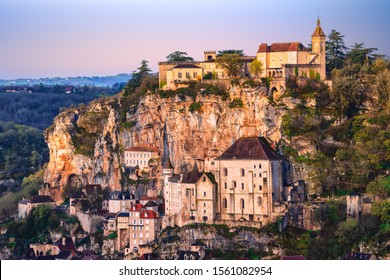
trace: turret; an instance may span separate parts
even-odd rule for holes
[[[326,79],[326,50],[325,48],[326,36],[321,27],[320,23],[320,19],[318,17],[317,24],[317,25],[311,37],[312,39],[312,53],[316,54],[317,56],[315,63],[319,64],[321,65],[320,76],[321,79],[324,80]]]
[[[216,51],[204,51],[204,60],[206,61],[214,59],[216,59]]]

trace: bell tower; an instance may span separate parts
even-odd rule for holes
[[[321,80],[325,80],[326,78],[326,51],[325,46],[326,40],[326,36],[321,27],[320,23],[320,19],[318,17],[317,24],[317,25],[313,34],[311,37],[312,39],[312,53],[317,55],[317,58],[315,59],[315,63],[321,65],[320,68],[320,72],[319,72]]]

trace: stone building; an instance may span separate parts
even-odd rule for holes
[[[257,54],[257,60],[262,62],[264,70],[261,76],[264,77],[275,77],[304,76],[310,77],[311,72],[315,75],[319,75],[320,79],[325,80],[326,78],[326,62],[325,58],[326,54],[325,49],[326,36],[323,31],[320,24],[320,20],[318,18],[316,27],[312,37],[312,51],[308,50],[302,43],[298,42],[276,43],[269,45],[265,43],[260,44]]]
[[[179,175],[177,174],[173,174],[173,169],[164,168],[164,187],[165,209],[164,226],[168,225],[172,226],[176,225],[181,226],[191,223],[213,223],[215,219],[215,215],[216,211],[215,207],[216,197],[216,182],[213,174],[209,172],[200,172],[196,170]]]
[[[326,36],[321,27],[319,18],[316,27],[311,37],[312,45],[312,50],[307,49],[301,42],[293,42],[273,43],[269,45],[265,43],[260,44],[256,56],[246,56],[242,57],[243,66],[242,71],[244,76],[250,76],[249,69],[249,63],[255,60],[262,62],[263,70],[260,76],[263,78],[269,77],[276,78],[285,78],[291,76],[302,76],[309,77],[311,76],[318,77],[322,80],[326,80],[326,52],[325,48]],[[165,84],[170,88],[179,87],[192,81],[198,81],[204,78],[205,75],[211,74],[213,79],[228,79],[227,71],[216,64],[216,51],[204,51],[204,61],[182,62],[159,62],[159,77],[160,85]]]
[[[264,137],[244,137],[239,139],[225,151],[222,155],[215,159],[215,166],[217,166],[218,189],[217,200],[217,220],[228,225],[241,225],[260,226],[275,215],[281,214],[282,208],[282,189],[283,185],[282,176],[282,160],[273,150]]]
[[[136,204],[135,196],[128,191],[113,191],[115,192],[111,192],[109,197],[108,204],[108,211],[111,213],[115,213],[129,211],[132,205]]]
[[[37,207],[40,205],[44,205],[44,204],[52,206],[54,208],[56,205],[52,198],[49,196],[43,195],[39,195],[37,196],[33,196],[29,199],[25,199],[21,200],[18,204],[18,216],[23,219],[27,217],[33,208]]]
[[[116,228],[118,236],[117,249],[119,251],[125,251],[125,255],[131,252],[137,252],[140,245],[147,244],[155,239],[160,231],[161,233],[161,218],[158,213],[147,207],[139,203],[132,206],[128,212],[121,212],[116,215]]]
[[[131,147],[125,150],[124,159],[125,168],[126,167],[133,168],[138,167],[141,171],[145,171],[148,172],[149,170],[149,165],[151,160],[154,159],[158,159],[160,153],[159,152],[158,148],[148,145],[141,145],[137,146]]]
[[[159,79],[160,83],[165,82],[170,88],[175,87],[179,87],[188,84],[189,82],[198,81],[202,80],[205,75],[210,75],[214,79],[228,79],[229,77],[227,73],[227,70],[219,66],[216,62],[216,51],[204,51],[204,61],[184,62],[159,62]],[[245,76],[249,76],[249,63],[256,59],[256,56],[243,56],[241,60],[242,60],[242,71]]]

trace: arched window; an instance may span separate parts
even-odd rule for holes
[[[224,188],[227,189],[227,182],[224,183]]]
[[[261,192],[262,188],[262,185],[259,185],[259,189]]]
[[[242,167],[241,171],[241,175],[242,177],[245,176],[245,171]]]
[[[223,207],[226,208],[227,208],[227,200],[225,197],[223,200]]]
[[[224,176],[228,176],[228,172],[227,168],[224,168],[223,171]]]
[[[245,208],[245,204],[244,199],[240,199],[240,203],[241,209],[244,209]]]
[[[235,188],[236,188],[236,181],[232,181],[232,187]]]
[[[260,207],[262,204],[262,199],[259,195],[257,199],[257,203]]]
[[[243,191],[245,187],[245,184],[243,182],[241,186],[242,188]]]
[[[261,168],[261,164],[259,164],[259,168]]]

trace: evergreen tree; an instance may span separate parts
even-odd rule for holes
[[[187,53],[182,51],[176,51],[170,54],[166,57],[168,62],[194,62],[194,60],[191,56],[190,58]]]
[[[244,52],[242,51],[244,50],[238,50],[232,49],[228,50],[224,50],[218,51],[217,57],[222,56],[226,54],[238,54],[240,56],[245,56]]]
[[[333,29],[329,35],[328,36],[328,40],[326,43],[326,54],[327,68],[328,72],[331,72],[334,68],[340,69],[342,66],[346,56],[345,52],[347,48],[344,43],[344,35],[342,35],[337,31]]]
[[[365,64],[367,62],[372,62],[377,56],[373,54],[373,52],[379,50],[376,48],[366,48],[364,47],[364,43],[355,43],[351,48],[347,54],[347,58],[351,60],[351,62],[361,65]]]
[[[144,60],[141,61],[141,65],[137,70],[139,71],[135,71],[132,73],[132,77],[128,82],[125,88],[124,89],[124,96],[127,96],[135,91],[135,89],[139,87],[141,84],[144,78],[151,74],[151,70],[148,65],[148,61]]]

